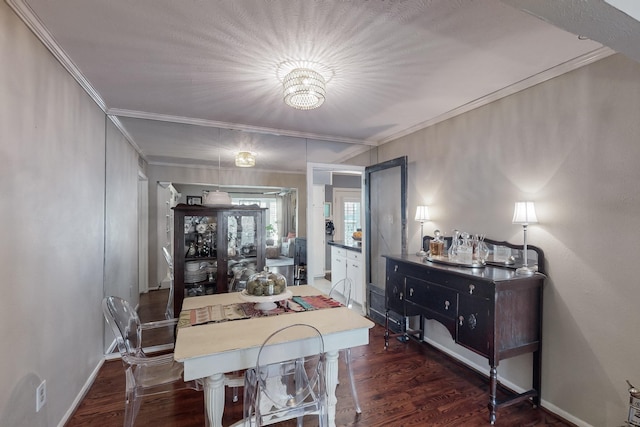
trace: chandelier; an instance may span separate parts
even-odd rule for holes
[[[326,88],[325,78],[320,73],[308,68],[295,68],[283,78],[284,98],[284,102],[291,107],[302,110],[308,110],[320,107],[325,102]]]
[[[238,152],[235,158],[235,165],[238,167],[252,167],[256,165],[256,160],[255,153],[247,151]]]

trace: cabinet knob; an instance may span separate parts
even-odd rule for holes
[[[414,290],[413,288],[410,288],[410,293],[409,291],[410,296],[413,296]]]
[[[402,300],[403,300],[403,292],[400,292],[399,295],[399,299]]]
[[[459,319],[459,326],[463,326],[464,322],[464,316],[460,315],[458,319]]]
[[[447,299],[447,301],[445,301],[444,306],[445,306],[445,310],[448,310],[450,305],[450,303]]]
[[[469,294],[471,294],[472,295],[474,291],[475,287],[475,285],[471,284],[469,286]]]
[[[394,268],[394,272],[397,272],[398,270],[398,265],[395,265]]]
[[[474,314],[470,314],[468,320],[468,324],[470,329],[473,330],[476,328],[477,324],[477,319],[475,315]]]

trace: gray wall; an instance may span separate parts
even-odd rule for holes
[[[106,126],[105,115],[84,91],[4,2],[0,2],[0,160],[0,222],[2,229],[0,244],[0,269],[3,283],[0,301],[0,342],[4,343],[0,371],[0,426],[56,426],[66,417],[103,360],[104,334],[101,306],[104,278],[128,287],[133,279],[131,257],[137,262],[137,248],[127,236],[136,234],[129,206],[135,215],[137,196],[133,197],[130,189],[132,165],[137,162],[129,146],[114,128]],[[42,380],[46,380],[48,400],[46,405],[39,413],[35,413],[35,389]],[[109,183],[109,198],[105,194],[106,176]],[[105,168],[106,157],[114,167]],[[118,219],[110,216],[119,209]],[[105,198],[108,219],[105,224]]]
[[[407,154],[409,162],[409,251],[419,248],[419,223],[412,220],[416,205],[428,204],[432,221],[425,224],[425,233],[430,234],[437,228],[450,234],[454,228],[475,233],[485,233],[493,239],[522,243],[522,227],[511,224],[514,201],[528,199],[535,201],[539,224],[529,226],[529,242],[542,248],[546,255],[549,278],[544,288],[544,323],[542,382],[542,404],[581,425],[618,426],[626,419],[628,400],[625,379],[640,385],[638,362],[640,347],[637,330],[640,299],[636,266],[640,225],[640,194],[637,189],[640,178],[640,120],[640,65],[618,54],[483,107],[379,147],[379,162]],[[486,371],[487,361],[453,344],[447,331],[436,322],[428,322],[427,333],[437,345],[458,353]],[[508,381],[523,388],[529,387],[529,355],[500,363],[499,372]]]

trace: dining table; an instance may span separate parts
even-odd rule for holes
[[[193,319],[193,311],[205,307],[232,307],[239,304],[247,304],[247,299],[239,292],[234,292],[184,298],[174,350],[174,359],[184,365],[184,381],[200,379],[204,382],[204,399],[206,413],[210,426],[221,427],[225,400],[225,375],[255,367],[259,351],[263,343],[273,332],[294,324],[307,324],[316,328],[323,336],[326,365],[325,373],[328,398],[329,426],[335,426],[336,399],[335,390],[338,383],[338,359],[340,350],[365,345],[369,343],[369,330],[375,325],[372,321],[341,304],[332,308],[309,309],[298,312],[285,312],[275,315],[260,315],[193,325],[187,319]],[[309,285],[287,287],[292,297],[313,298],[317,296],[329,298],[319,290]],[[300,348],[300,339],[293,338],[289,341],[275,344],[282,347],[283,361],[290,359],[289,355]]]

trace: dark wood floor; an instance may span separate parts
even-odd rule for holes
[[[336,415],[336,426],[380,427],[385,426],[488,426],[488,381],[480,375],[462,366],[428,345],[416,342],[402,343],[393,339],[388,350],[384,351],[383,328],[377,325],[371,332],[369,345],[352,349],[353,367],[363,412],[358,418],[355,413],[344,364],[340,361],[339,379],[344,382],[336,389],[338,400]],[[125,380],[121,361],[106,361],[94,384],[66,426],[119,426],[123,425]],[[135,426],[164,426],[187,427],[204,425],[204,405],[202,392],[185,390],[146,398],[143,402]],[[540,408],[533,408],[531,404],[526,402],[499,410],[496,426],[573,426]],[[139,313],[143,321],[160,320],[166,303],[166,291],[153,291],[142,297]],[[228,389],[223,424],[226,426],[242,418],[242,402],[233,403]],[[163,333],[150,338],[157,341],[167,337],[171,333]],[[287,422],[278,425],[291,426],[296,424]],[[318,424],[310,419],[309,426]]]

